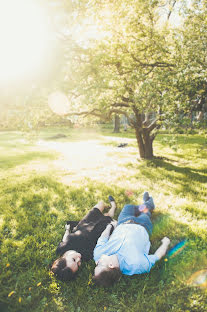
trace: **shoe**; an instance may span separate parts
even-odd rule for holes
[[[144,203],[149,200],[150,196],[149,198],[149,193],[148,192],[144,192],[143,197],[143,201]]]
[[[114,201],[115,203],[115,198],[114,200],[113,196],[109,195],[111,196],[108,196],[108,198],[110,202]]]

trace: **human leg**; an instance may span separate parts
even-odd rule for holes
[[[143,196],[143,201],[147,208],[151,211],[153,211],[155,209],[155,205],[152,197],[148,195],[150,194],[147,192],[145,192]]]
[[[109,196],[109,200],[111,205],[110,211],[109,209],[108,213],[103,214],[106,216],[110,216],[112,219],[114,216],[114,215],[116,208],[116,203],[113,197],[111,196]]]
[[[95,223],[103,216],[102,212],[104,209],[106,205],[103,201],[100,201],[87,213],[74,229],[73,231],[76,231],[80,226],[95,222]]]
[[[103,210],[107,207],[106,203],[102,200],[100,201],[93,207],[99,209],[101,213],[102,211],[103,213]]]
[[[62,242],[67,242],[68,239],[70,234],[70,224],[66,224],[65,227],[65,232],[63,237]]]
[[[124,219],[125,220],[130,219],[130,217],[135,217],[137,214],[139,207],[140,206],[133,205],[127,204],[129,205],[125,205],[120,214],[118,218],[118,224],[122,223]]]
[[[142,213],[137,217],[133,218],[134,221],[139,224],[144,226],[150,235],[152,233],[153,225],[150,218],[151,214],[150,212],[146,213]]]

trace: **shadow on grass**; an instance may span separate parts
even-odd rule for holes
[[[80,306],[80,311],[101,311],[107,308],[111,311],[170,311],[170,307],[177,306],[177,310],[191,305],[192,294],[196,292],[184,284],[194,266],[197,270],[203,266],[201,259],[204,253],[197,257],[202,250],[205,244],[200,246],[201,238],[189,230],[188,226],[176,221],[168,214],[156,213],[153,217],[155,225],[154,233],[151,240],[152,244],[152,254],[160,244],[161,237],[168,235],[172,240],[173,245],[187,238],[193,242],[189,246],[174,258],[169,260],[167,264],[164,260],[158,262],[149,274],[136,275],[132,276],[122,276],[121,280],[115,285],[107,289],[101,288],[91,283],[91,279],[95,265],[93,261],[84,264],[79,275],[77,280],[73,282],[72,287],[67,287],[67,283],[59,283],[61,290],[59,296],[66,307],[68,304],[73,312]],[[50,307],[51,311],[57,309],[57,305],[54,300]],[[199,305],[204,307],[204,299],[201,295]],[[179,280],[180,271],[183,275],[182,280]],[[65,298],[73,298],[72,300],[65,301]],[[74,299],[74,292],[77,295]],[[182,287],[182,291],[178,288]]]
[[[193,169],[189,167],[183,167],[177,166],[171,163],[170,164],[170,159],[155,159],[148,161],[144,161],[138,165],[135,165],[138,170],[138,173],[132,177],[139,178],[142,176],[147,179],[155,181],[165,181],[165,182],[169,181],[171,186],[171,191],[174,187],[174,193],[181,195],[187,195],[195,199],[200,200],[205,200],[206,195],[204,191],[199,190],[199,187],[204,187],[207,182],[206,169],[202,170],[198,169]],[[129,167],[134,165],[127,164],[128,168]]]
[[[109,194],[115,197],[120,208],[116,211],[116,218],[122,208],[130,199],[125,195],[125,190],[115,186],[109,187],[103,184],[89,181],[79,187],[65,186],[50,177],[37,177],[15,184],[11,180],[9,185],[0,184],[2,191],[5,195],[1,201],[1,215],[4,216],[1,232],[1,253],[0,257],[2,266],[0,300],[4,306],[8,306],[10,311],[88,311],[92,312],[108,310],[113,312],[120,311],[137,311],[138,306],[140,311],[151,311],[150,307],[155,307],[153,311],[170,311],[172,306],[179,308],[189,308],[192,295],[192,289],[184,286],[185,291],[181,292],[179,287],[183,287],[182,281],[177,281],[177,277],[180,272],[190,272],[188,268],[201,266],[201,259],[197,258],[197,254],[203,255],[202,251],[206,248],[206,242],[202,240],[200,234],[190,231],[189,227],[175,220],[173,216],[156,211],[153,214],[154,231],[151,240],[153,253],[159,245],[161,240],[165,235],[169,236],[174,244],[185,238],[193,241],[190,248],[185,250],[167,265],[164,261],[158,262],[150,273],[131,277],[123,276],[120,282],[111,288],[107,289],[99,288],[90,283],[94,267],[94,262],[83,263],[77,279],[69,283],[59,282],[49,274],[49,264],[56,258],[55,253],[56,248],[64,233],[64,225],[67,220],[80,220],[94,205],[98,200],[107,198]],[[15,293],[9,299],[8,294],[14,289]],[[198,303],[202,306],[203,298],[201,294]],[[22,297],[22,305],[18,303],[18,297]],[[189,305],[185,305],[189,300]]]
[[[168,161],[170,161],[170,159],[167,159],[167,161],[163,160],[165,159],[156,159],[152,161],[152,162],[156,168],[163,168],[167,171],[174,171],[183,174],[186,178],[188,181],[188,178],[193,179],[191,180],[197,181],[201,183],[206,183],[207,181],[207,176],[198,173],[200,173],[201,172],[205,174],[207,171],[207,170],[205,170],[193,169],[189,167],[185,167],[175,166],[174,164],[167,162]]]

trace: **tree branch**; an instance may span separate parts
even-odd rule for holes
[[[113,113],[118,114],[125,115],[130,125],[130,126],[135,127],[135,124],[132,118],[131,119],[127,112],[117,109],[111,109],[109,113],[109,119]]]
[[[177,1],[175,0],[174,1],[172,5],[172,8],[169,12],[167,18],[168,21],[172,13],[174,7]]]
[[[130,107],[130,105],[126,103],[115,103],[111,105],[113,106],[111,107]]]
[[[67,113],[64,115],[65,117],[77,115],[78,116],[82,116],[87,117],[85,116],[91,115],[102,118],[102,119],[106,119],[106,115],[103,114],[105,113],[101,113],[101,111],[97,109],[94,109],[90,111],[75,112]]]
[[[153,120],[153,121],[147,128],[148,132],[150,132],[157,127],[157,123],[158,119],[157,119]]]
[[[87,117],[85,116],[92,115],[101,118],[102,120],[106,120],[106,121],[110,119],[112,114],[114,113],[124,115],[126,116],[131,126],[132,125],[134,128],[133,120],[129,117],[128,113],[120,109],[110,109],[108,113],[104,113],[97,109],[93,109],[93,110],[84,111],[80,112],[75,112],[67,113],[63,116],[65,117],[77,115],[78,116],[82,116]]]

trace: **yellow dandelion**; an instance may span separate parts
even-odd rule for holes
[[[7,262],[6,267],[9,267],[11,265],[8,263]]]
[[[42,284],[41,283],[42,282],[37,283],[37,287],[38,287]]]
[[[16,291],[11,291],[8,295],[8,297],[11,297],[15,292]]]
[[[166,262],[169,260],[166,258],[163,260]]]
[[[29,291],[31,291],[31,289],[33,288],[29,287]]]
[[[107,309],[105,305],[104,307],[104,311]]]
[[[18,301],[20,302],[18,303],[21,303],[22,299],[20,296]]]

